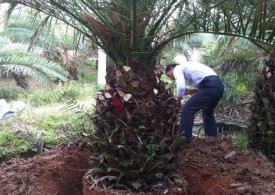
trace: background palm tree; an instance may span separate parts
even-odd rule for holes
[[[17,85],[25,89],[29,88],[28,87],[28,83],[23,79],[21,78],[26,76],[30,77],[36,80],[45,85],[49,84],[52,78],[58,78],[63,81],[66,81],[67,74],[65,70],[57,64],[48,61],[40,56],[30,52],[15,50],[5,50],[1,49],[0,52],[0,70],[1,74],[6,74],[4,75],[12,74],[17,82]],[[18,49],[21,47],[17,47]]]
[[[146,190],[161,180],[173,182],[176,175],[172,174],[177,170],[177,152],[181,142],[175,137],[171,136],[177,127],[177,119],[176,102],[171,96],[171,91],[166,89],[165,83],[160,80],[160,71],[157,63],[160,52],[169,43],[177,38],[191,34],[204,32],[242,37],[246,38],[267,51],[271,49],[261,44],[267,44],[274,47],[274,1],[254,1],[242,0],[228,1],[224,0],[208,1],[166,0],[143,0],[139,1],[133,0],[99,1],[79,0],[65,0],[61,1],[47,0],[2,0],[2,2],[11,2],[26,5],[55,17],[74,27],[105,51],[114,62],[115,66],[108,71],[106,88],[97,98],[96,114],[93,118],[96,128],[93,140],[95,154],[91,159],[91,164],[97,168],[92,169],[87,173],[86,178],[91,181],[92,186],[99,184],[104,186],[129,188],[133,190]]]
[[[269,59],[265,61],[265,66],[262,70],[259,77],[256,81],[255,90],[255,103],[252,109],[253,116],[252,117],[249,134],[249,142],[251,147],[262,151],[269,157],[275,161],[275,122],[274,124],[275,118],[275,97],[274,93],[275,89],[275,52],[274,50]]]
[[[13,76],[18,86],[22,87],[24,89],[29,89],[29,84],[27,78],[28,76],[38,81],[42,84],[46,85],[50,84],[52,79],[57,78],[62,81],[66,81],[67,74],[65,70],[57,64],[49,61],[41,56],[38,52],[42,49],[35,46],[35,42],[40,42],[46,36],[37,36],[42,33],[42,32],[45,27],[49,17],[45,17],[43,20],[36,19],[31,22],[25,22],[31,20],[30,13],[29,14],[30,9],[25,9],[26,12],[20,12],[16,14],[12,14],[16,7],[16,4],[11,4],[4,15],[5,19],[5,28],[0,34],[6,42],[1,44],[0,55],[0,64],[1,76],[8,75]],[[37,51],[33,52],[31,50],[35,47]],[[36,17],[40,13],[36,11]],[[30,44],[26,44],[30,41],[28,40],[32,40]]]
[[[16,6],[13,2],[10,6],[6,6],[5,13],[0,14],[6,19],[3,21],[5,28],[0,32],[0,36],[6,37],[7,44],[16,43],[25,44],[24,50],[30,53],[35,53],[36,57],[39,54],[43,62],[43,58],[56,63],[63,67],[68,73],[68,80],[79,80],[79,67],[87,62],[87,61],[94,49],[88,39],[84,39],[80,33],[67,25],[65,26],[63,22],[41,12],[22,6]],[[27,88],[28,84],[28,79],[19,72],[17,73],[13,72],[12,74],[18,84]],[[18,50],[20,48],[13,48]],[[57,78],[53,80],[60,79],[61,78]]]
[[[264,64],[264,60],[266,56],[265,52],[246,39],[236,37],[214,36],[210,36],[207,41],[204,42],[202,48],[200,48],[200,62],[207,64],[216,70],[220,75],[226,86],[226,91],[224,95],[225,100],[230,104],[234,106],[234,105],[239,104],[238,94],[242,95],[246,94],[252,96],[252,94],[247,94],[254,89],[254,84],[257,76],[257,72],[263,68]],[[242,74],[238,73],[242,72]]]

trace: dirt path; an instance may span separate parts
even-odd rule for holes
[[[275,168],[274,164],[261,155],[250,152],[240,152],[233,146],[231,140],[205,139],[200,138],[195,140],[190,149],[185,149],[182,154],[182,163],[181,171],[184,179],[187,181],[185,189],[166,189],[162,194],[189,194],[193,195],[240,194],[275,194]],[[0,165],[0,195],[14,195],[25,194],[36,195],[40,194],[49,195],[74,195],[83,194],[82,177],[89,168],[88,159],[91,153],[87,143],[73,142],[67,145],[63,145],[49,151],[28,159],[13,159]],[[98,194],[85,191],[85,194]],[[111,194],[111,191],[100,194]],[[114,190],[112,194],[118,194]]]

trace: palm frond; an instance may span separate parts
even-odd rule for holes
[[[4,28],[6,31],[8,23],[11,17],[12,13],[17,5],[17,3],[10,3],[9,6],[8,10],[6,12],[5,17],[4,15],[5,19],[4,24],[5,22],[4,27]]]
[[[27,43],[31,37],[33,32],[30,30],[23,28],[18,27],[15,27],[11,28],[7,28],[6,33],[9,34],[9,38],[12,42]]]
[[[160,0],[149,1],[143,0],[136,4],[131,1],[113,1],[105,0],[99,1],[79,0],[65,0],[61,2],[48,0],[43,1],[37,0],[2,0],[6,2],[19,3],[28,6],[55,17],[63,21],[88,37],[99,46],[118,64],[123,64],[127,58],[135,61],[135,63],[142,61],[145,66],[149,66],[154,65],[154,59],[158,55],[160,50],[174,39],[191,34],[198,33],[212,33],[240,37],[244,37],[252,41],[260,47],[264,44],[275,45],[275,28],[273,24],[275,13],[275,3],[272,1],[261,1],[239,0],[232,2],[227,0],[205,1],[169,0],[158,1]],[[134,32],[134,28],[139,30]]]
[[[0,70],[5,73],[20,73],[23,75],[31,77],[37,80],[43,84],[47,84],[49,83],[51,78],[58,78],[63,81],[66,81],[67,72],[60,66],[59,65],[42,58],[39,56],[29,52],[9,51],[1,51],[0,54]]]
[[[40,36],[49,19],[50,17],[49,15],[45,17],[43,21],[42,21],[33,35],[30,40],[30,44],[28,50],[32,50],[31,49],[34,45],[36,41]]]

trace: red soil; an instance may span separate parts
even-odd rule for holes
[[[186,185],[183,189],[175,188],[165,189],[161,194],[184,194],[205,195],[228,194],[275,194],[275,168],[274,164],[262,155],[247,151],[245,152],[238,151],[232,144],[230,139],[221,140],[219,139],[195,139],[190,149],[185,149],[182,154],[182,160],[183,166],[181,167],[182,179],[186,181]],[[13,159],[0,164],[0,195],[17,195],[21,194],[38,195],[74,195],[83,194],[87,195],[110,194],[127,194],[125,193],[113,190],[101,192],[89,190],[88,181],[81,181],[89,167],[88,160],[91,155],[88,143],[74,142],[67,145],[58,146],[57,148],[28,159]],[[150,192],[138,194],[155,194]]]

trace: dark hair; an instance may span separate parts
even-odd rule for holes
[[[167,66],[166,64],[165,73],[166,73],[170,71],[172,67],[173,68],[174,68],[179,64],[168,64]]]

